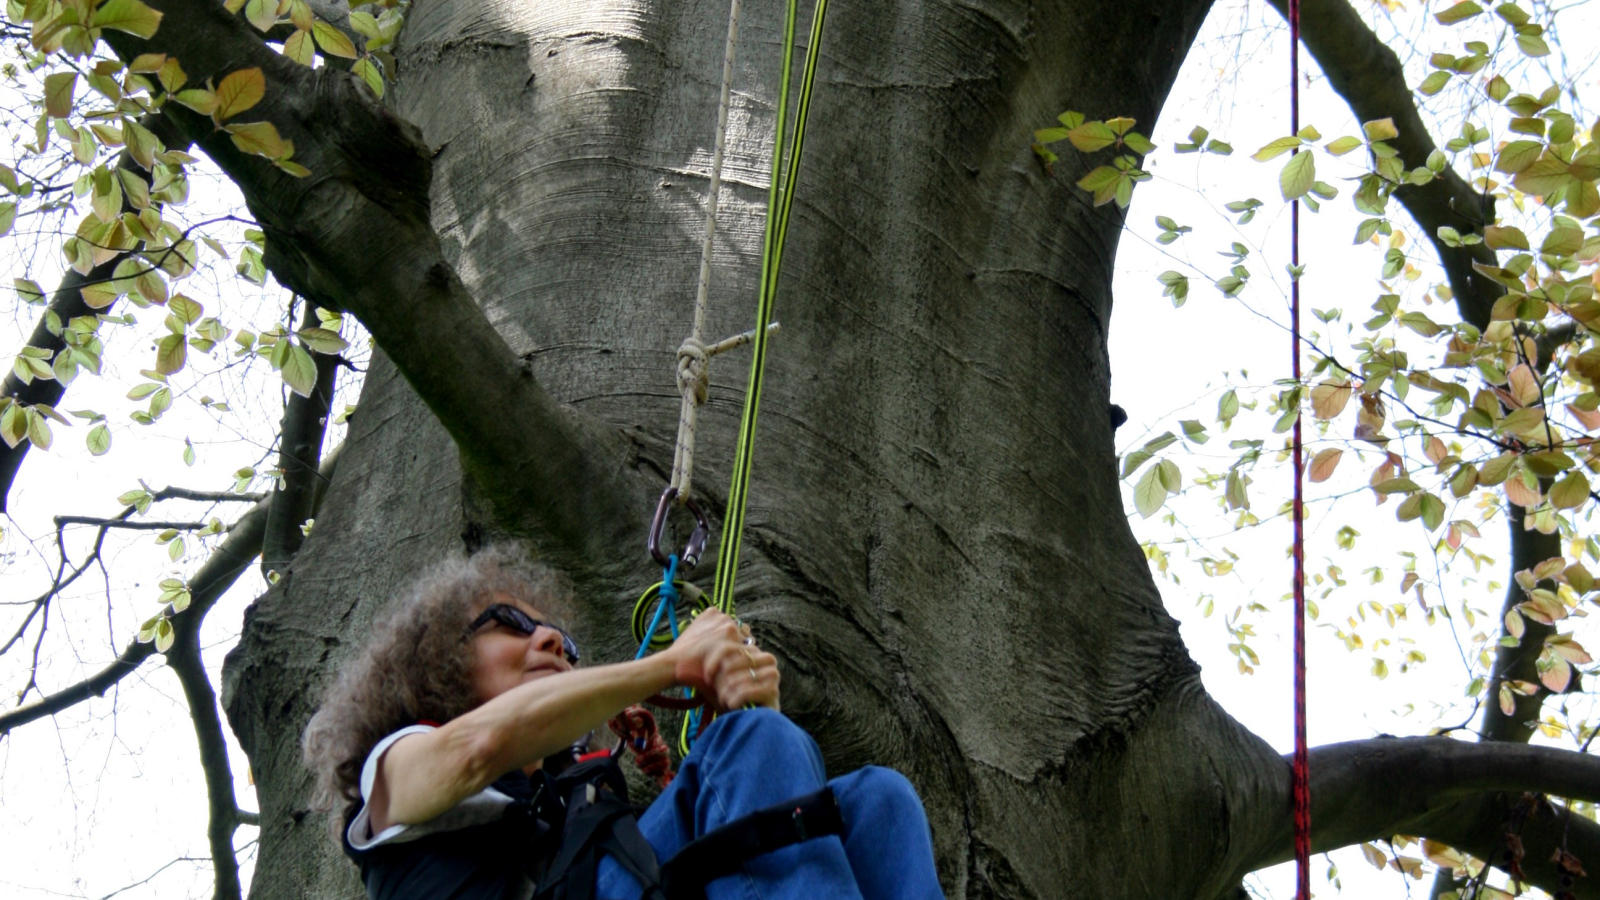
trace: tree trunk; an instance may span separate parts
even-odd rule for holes
[[[1030,153],[1031,133],[1066,108],[1153,124],[1209,0],[1089,0],[1037,3],[865,0],[831,7],[777,308],[783,327],[770,356],[739,581],[739,610],[784,664],[785,711],[818,738],[832,773],[875,762],[903,770],[923,793],[947,894],[956,897],[1218,898],[1287,846],[1287,764],[1207,697],[1125,521],[1114,464],[1105,337],[1120,216],[1114,207],[1090,208],[1068,170],[1049,176]],[[400,42],[393,111],[418,126],[432,154],[432,219],[446,263],[589,447],[590,466],[631,501],[631,522],[590,517],[591,531],[627,537],[580,554],[567,532],[603,489],[575,479],[532,492],[570,501],[531,508],[481,485],[515,482],[518,472],[485,472],[479,447],[456,447],[465,426],[416,378],[418,343],[375,354],[341,464],[312,533],[280,582],[254,606],[224,675],[227,713],[251,759],[264,823],[253,898],[359,896],[355,875],[307,809],[298,739],[316,696],[389,596],[440,556],[511,536],[572,573],[583,599],[576,630],[592,661],[624,658],[632,599],[659,576],[644,551],[645,527],[671,467],[676,425],[675,348],[689,331],[726,19],[724,0],[486,3],[416,0]],[[782,30],[776,4],[750,4],[743,15],[708,328],[712,340],[752,326]],[[717,512],[725,500],[746,368],[738,353],[717,357],[700,419],[697,494]],[[691,577],[709,587],[715,553]],[[274,198],[246,191],[259,217]]]

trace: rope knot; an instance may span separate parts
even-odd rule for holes
[[[709,384],[709,356],[705,343],[692,336],[684,339],[677,352],[677,383],[680,393],[693,398],[696,405],[703,405],[707,397]]]

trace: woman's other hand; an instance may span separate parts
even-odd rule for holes
[[[736,710],[752,705],[779,709],[779,674],[775,657],[756,646],[748,628],[719,610],[710,609],[701,613],[678,638],[669,651],[675,656],[675,680],[709,697],[713,707],[719,710]]]

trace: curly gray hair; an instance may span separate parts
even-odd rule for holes
[[[404,596],[388,605],[375,622],[365,647],[346,663],[326,691],[302,738],[304,762],[317,778],[312,808],[325,812],[339,811],[329,824],[336,840],[341,840],[342,826],[360,807],[359,776],[367,754],[385,736],[402,727],[425,720],[445,722],[479,705],[472,688],[473,649],[465,636],[470,622],[493,602],[520,601],[562,624],[570,620],[571,589],[556,572],[531,561],[519,545],[503,544],[487,547],[473,556],[449,558],[424,572]]]

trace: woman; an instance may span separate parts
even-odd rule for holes
[[[434,567],[376,623],[368,643],[329,689],[305,733],[305,759],[317,776],[320,808],[342,812],[337,838],[358,865],[372,900],[451,897],[466,900],[526,900],[561,842],[541,813],[550,798],[543,760],[566,750],[623,708],[673,687],[692,687],[724,713],[702,734],[673,782],[639,818],[638,827],[661,861],[692,839],[754,811],[821,789],[826,781],[820,755],[811,738],[779,714],[779,674],[774,656],[758,648],[746,627],[716,610],[701,614],[667,650],[630,662],[579,668],[577,646],[562,627],[569,596],[557,578],[508,545]],[[750,859],[737,874],[710,882],[707,899],[813,897],[932,900],[940,897],[925,812],[908,782],[892,770],[868,767],[830,782],[845,825],[841,834],[817,837]],[[644,887],[608,856],[600,864],[595,894],[606,900],[634,900]]]

